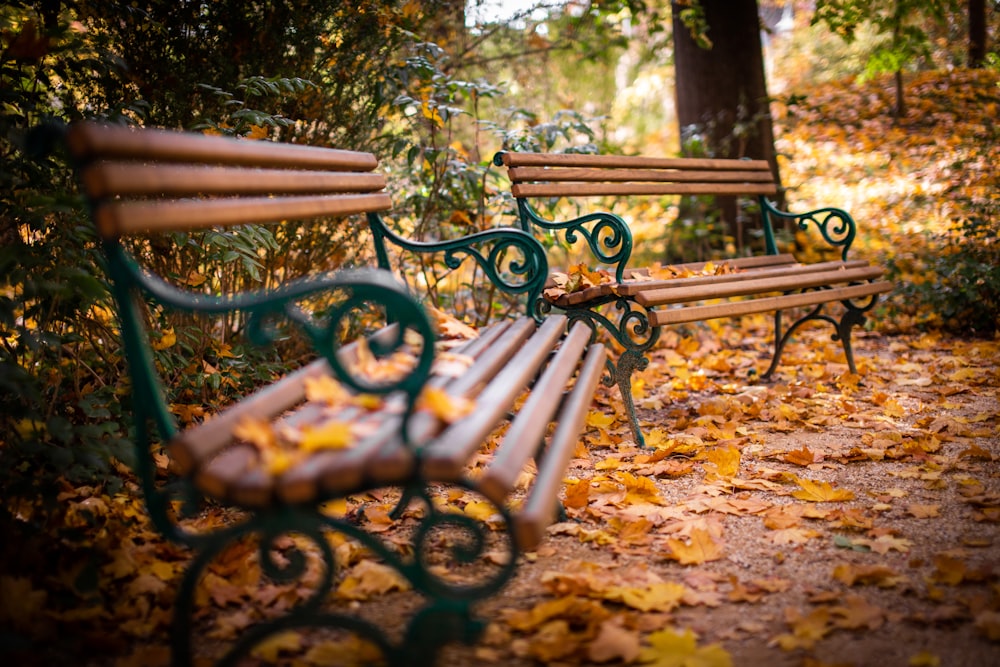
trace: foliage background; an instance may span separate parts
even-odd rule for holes
[[[510,201],[489,159],[497,148],[677,154],[681,145],[669,95],[672,79],[668,3],[628,1],[558,4],[495,23],[469,26],[464,4],[434,0],[339,2],[276,1],[265,10],[240,2],[182,3],[148,0],[144,2],[10,2],[0,10],[3,39],[0,126],[0,412],[0,486],[7,495],[55,497],[54,481],[95,479],[117,486],[116,461],[128,461],[128,392],[95,240],[50,123],[86,117],[375,151],[394,189],[393,225],[415,238],[445,237],[512,222]],[[849,42],[831,40],[803,3],[794,3],[794,29],[770,34],[767,56],[790,208],[835,204],[853,211],[865,233],[857,251],[889,264],[900,289],[873,321],[888,330],[928,327],[992,337],[998,328],[1000,281],[998,237],[997,69],[961,70],[962,11],[933,2],[935,21],[923,23],[921,47],[899,63],[909,112],[892,118],[898,78],[872,69],[870,56],[885,45],[883,24],[858,26]],[[180,253],[148,253],[153,267],[186,280],[210,279],[221,288],[260,284],[306,267],[324,269],[373,261],[365,239],[333,220],[313,236],[278,226],[243,235],[214,233],[183,239]],[[201,324],[154,312],[161,337],[157,353],[180,420],[195,420],[287,368],[287,360],[204,334]],[[477,324],[514,308],[483,289],[475,274],[452,272],[422,258],[400,256],[397,265],[415,289],[424,290],[432,301]],[[638,238],[641,258],[661,258],[670,246],[690,251],[708,241],[727,242],[710,217],[676,221],[678,201],[620,203]],[[988,9],[992,35],[1000,21],[995,3]],[[226,271],[210,274],[205,267],[222,261]]]

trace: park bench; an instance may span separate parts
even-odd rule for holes
[[[395,239],[380,217],[391,205],[373,154],[82,122],[70,126],[65,138],[91,209],[116,306],[131,385],[127,404],[135,419],[135,471],[141,482],[151,520],[165,536],[195,551],[177,589],[171,638],[174,664],[189,664],[205,655],[204,627],[211,625],[196,604],[200,583],[211,564],[237,543],[256,539],[262,570],[277,583],[313,588],[285,613],[247,628],[220,662],[234,664],[289,628],[336,628],[377,646],[386,664],[430,664],[444,643],[473,640],[486,624],[475,617],[474,603],[496,593],[515,572],[520,554],[534,549],[558,513],[558,493],[605,363],[605,352],[583,324],[568,328],[566,317],[507,319],[483,330],[479,336],[442,350],[426,310],[390,272],[375,267],[283,278],[278,286],[227,293],[195,288],[145,267],[143,253],[171,253],[169,243],[191,243],[191,234],[287,221],[306,225],[349,216],[364,216],[377,231],[376,244]],[[240,327],[255,344],[270,345],[298,330],[314,349],[316,358],[235,402],[207,420],[181,428],[172,414],[150,336],[160,308],[194,317],[241,312]],[[346,569],[330,546],[333,532],[357,541],[427,599],[400,633],[358,613],[325,609]],[[520,249],[524,282],[504,284],[515,293],[538,291],[530,271],[545,271],[545,252],[521,230],[502,230],[418,248],[495,264],[499,249]],[[388,490],[399,495],[393,516],[410,540],[407,546],[385,540],[356,517],[328,511],[328,502]],[[232,522],[211,530],[198,523],[198,506],[205,500],[233,510]],[[492,508],[484,514],[464,512],[440,501],[440,490],[458,490]],[[343,328],[372,318],[372,308],[383,315],[366,333],[342,344]],[[161,446],[169,454],[172,480],[168,486],[156,479]]]
[[[847,256],[857,232],[855,220],[845,211],[834,207],[801,213],[779,211],[769,198],[777,197],[780,188],[766,160],[752,160],[500,152],[493,157],[495,166],[506,167],[522,230],[534,233],[561,233],[567,246],[584,240],[596,264],[609,268],[603,277],[570,290],[545,289],[542,308],[563,311],[573,321],[587,321],[595,334],[603,327],[623,348],[616,361],[608,360],[609,372],[605,382],[619,386],[637,443],[644,444],[632,397],[631,375],[648,364],[648,351],[656,344],[663,326],[758,313],[774,313],[774,347],[770,365],[761,377],[770,378],[791,335],[808,320],[823,320],[835,326],[834,339],[841,342],[850,371],[857,373],[851,342],[851,329],[862,324],[882,293],[892,290],[892,284],[881,279],[885,269]],[[581,203],[582,199],[672,195],[754,197],[758,202],[765,248],[759,254],[732,258],[724,262],[690,262],[659,270],[628,266],[633,247],[632,233],[622,216]],[[799,262],[792,254],[779,252],[774,228],[779,221],[806,231],[812,226],[835,256],[825,261]],[[582,206],[583,213],[566,220],[550,220],[538,212],[538,202],[567,198]],[[782,322],[783,310],[809,308],[787,327]],[[839,318],[827,312],[829,305],[843,305]],[[619,312],[617,316],[604,314],[601,309],[611,303]]]

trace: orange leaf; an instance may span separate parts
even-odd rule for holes
[[[830,483],[826,482],[809,480],[802,478],[796,478],[795,481],[801,488],[791,494],[793,497],[810,502],[834,502],[851,500],[855,497],[853,491],[842,489],[834,489]]]
[[[667,543],[672,551],[671,556],[683,565],[697,565],[707,562],[721,559],[723,555],[723,547],[715,541],[707,530],[696,528],[691,531],[691,538],[689,542],[676,539],[668,539]]]

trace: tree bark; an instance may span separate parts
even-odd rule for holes
[[[987,36],[986,21],[986,0],[968,0],[968,19],[969,25],[968,60],[967,64],[971,68],[978,68],[983,67],[985,61]]]
[[[757,0],[700,0],[708,27],[708,36],[712,43],[712,49],[700,48],[681,21],[679,2],[672,3],[676,78],[676,105],[681,136],[685,136],[685,128],[693,125],[701,127],[708,152],[716,157],[765,159],[769,161],[776,180],[780,181],[774,146],[773,129],[766,84]],[[725,202],[718,202],[729,228],[737,238],[736,200]]]

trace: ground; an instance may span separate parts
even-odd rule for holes
[[[649,449],[633,444],[615,389],[602,389],[564,483],[565,519],[554,524],[538,550],[522,556],[516,576],[501,593],[476,607],[488,625],[478,644],[448,648],[441,665],[785,665],[971,666],[1000,664],[1000,424],[998,404],[1000,342],[928,335],[855,332],[859,374],[849,374],[842,351],[825,327],[805,330],[786,350],[780,371],[768,383],[757,378],[767,359],[767,322],[761,317],[668,331],[635,386]],[[102,495],[99,489],[66,487],[64,522],[84,528],[78,543],[48,544],[43,537],[23,538],[22,553],[55,553],[43,577],[0,577],[5,597],[0,618],[34,643],[29,662],[52,665],[69,651],[86,665],[166,665],[169,610],[187,555],[152,532],[135,494]],[[199,596],[196,628],[208,630],[207,656],[237,637],[256,614],[279,612],[308,591],[308,581],[284,590],[261,584],[258,552],[246,545],[226,555]],[[329,602],[331,607],[368,617],[398,633],[421,598],[362,552],[336,540],[347,579]],[[354,649],[327,636],[300,641],[283,636],[257,653],[290,665],[351,664]],[[356,497],[340,509],[392,542],[405,544],[416,508],[399,523],[388,521],[393,495]],[[459,493],[448,500],[469,515],[478,507]],[[492,551],[467,576],[504,559]],[[445,533],[432,548],[432,561],[452,537]],[[207,523],[229,520],[212,510],[201,518]]]

